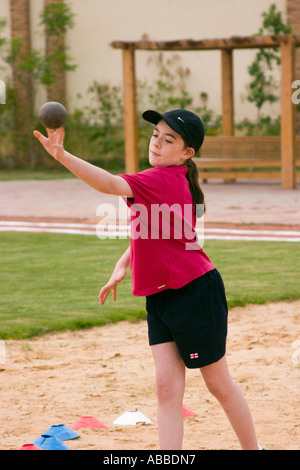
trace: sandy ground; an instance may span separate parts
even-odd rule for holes
[[[147,327],[144,321],[137,324],[121,323],[83,331],[54,334],[26,341],[6,341],[6,362],[0,365],[0,390],[1,396],[0,419],[0,450],[15,450],[37,438],[52,425],[63,424],[70,426],[81,416],[93,416],[106,425],[107,429],[81,428],[78,439],[65,442],[71,450],[158,450],[154,369],[153,361],[147,338]],[[227,356],[232,375],[247,399],[252,412],[260,445],[271,450],[300,450],[300,300],[292,303],[280,303],[234,309],[230,311]],[[219,227],[229,224],[263,229],[266,223],[270,229],[300,230],[300,188],[284,192],[278,184],[253,184],[212,184],[204,186],[208,208],[207,224]],[[104,202],[116,205],[116,201],[106,198],[77,180],[47,182],[0,182],[0,220],[39,219],[79,219],[91,222],[95,219],[97,207]],[[185,419],[185,432],[183,448],[189,450],[220,449],[239,450],[239,444],[219,405],[207,390],[198,370],[187,370],[184,405],[197,415]],[[125,412],[138,409],[154,422],[148,425],[140,423],[134,426],[117,426],[112,422]]]
[[[6,362],[0,366],[1,419],[0,450],[14,450],[38,437],[52,425],[63,424],[71,427],[80,416],[93,416],[106,425],[108,429],[80,428],[79,439],[64,441],[71,450],[157,450],[158,446],[153,358],[147,342],[147,330],[146,321],[136,324],[118,323],[83,331],[54,334],[26,341],[6,341]],[[232,375],[247,399],[252,412],[260,444],[270,450],[300,450],[300,409],[299,405],[300,373],[300,300],[292,303],[280,303],[231,309],[230,314],[227,358]],[[198,415],[185,418],[184,449],[191,450],[218,449],[239,450],[239,444],[219,405],[207,390],[198,370],[187,370],[184,405]],[[132,426],[118,426],[112,422],[126,411],[139,410],[152,420],[153,424],[139,424]]]

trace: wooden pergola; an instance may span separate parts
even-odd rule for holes
[[[135,50],[160,51],[197,51],[220,50],[222,71],[221,75],[222,87],[222,123],[224,136],[234,136],[234,95],[233,72],[233,50],[241,49],[279,48],[281,53],[281,180],[283,189],[292,189],[296,187],[296,159],[295,148],[296,144],[295,127],[295,106],[292,101],[292,84],[294,80],[295,60],[295,48],[300,46],[300,36],[290,35],[269,36],[233,37],[225,39],[184,40],[168,41],[142,41],[133,42],[115,41],[111,43],[111,47],[122,50],[123,58],[124,104],[125,152],[126,173],[138,172],[139,168],[138,140],[136,89],[135,56]]]

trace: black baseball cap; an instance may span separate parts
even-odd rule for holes
[[[142,116],[145,120],[154,124],[157,124],[161,119],[165,121],[169,127],[182,136],[188,139],[191,145],[197,153],[203,142],[205,133],[203,124],[201,120],[197,115],[190,111],[182,109],[177,110],[173,110],[166,112],[163,114],[153,110],[148,110],[143,113]]]

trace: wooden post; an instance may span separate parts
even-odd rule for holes
[[[232,136],[235,134],[234,127],[234,95],[233,72],[233,49],[225,49],[221,51],[222,81],[222,132],[224,136]],[[225,178],[224,182],[230,183],[236,181],[231,178],[229,179]]]
[[[123,72],[124,94],[124,119],[125,141],[125,165],[126,173],[130,174],[139,171],[138,141],[137,115],[136,94],[135,65],[135,52],[134,47],[129,46],[125,49],[123,49]]]
[[[290,36],[282,40],[281,45],[281,181],[283,189],[294,189],[296,186],[296,169],[295,146],[295,106],[292,101],[292,84],[294,80],[295,48],[294,39]]]
[[[226,49],[221,51],[222,77],[222,123],[223,135],[228,136],[234,136],[234,97],[233,74],[233,53],[232,49]]]

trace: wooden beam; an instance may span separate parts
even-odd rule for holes
[[[281,159],[282,163],[281,172],[281,181],[283,189],[294,189],[296,186],[296,148],[295,125],[295,106],[292,101],[291,97],[292,91],[292,84],[294,80],[295,47],[295,43],[292,37],[289,37],[281,43]]]
[[[221,51],[222,77],[222,127],[224,136],[234,136],[234,97],[233,74],[233,51],[230,49],[225,49]]]
[[[234,36],[230,38],[222,39],[202,39],[200,40],[186,39],[171,41],[144,41],[144,40],[132,42],[120,41],[114,41],[110,44],[112,48],[121,49],[126,49],[129,47],[133,47],[140,50],[174,50],[178,51],[197,50],[211,50],[234,49],[265,48],[279,48],[281,43],[289,35],[275,35],[273,36],[261,36],[239,37]],[[300,46],[300,35],[289,36],[293,38],[296,46]]]
[[[134,48],[130,47],[123,50],[123,73],[124,95],[124,120],[125,142],[125,169],[128,174],[137,172],[139,169],[138,142],[137,114],[136,95],[135,61]]]

